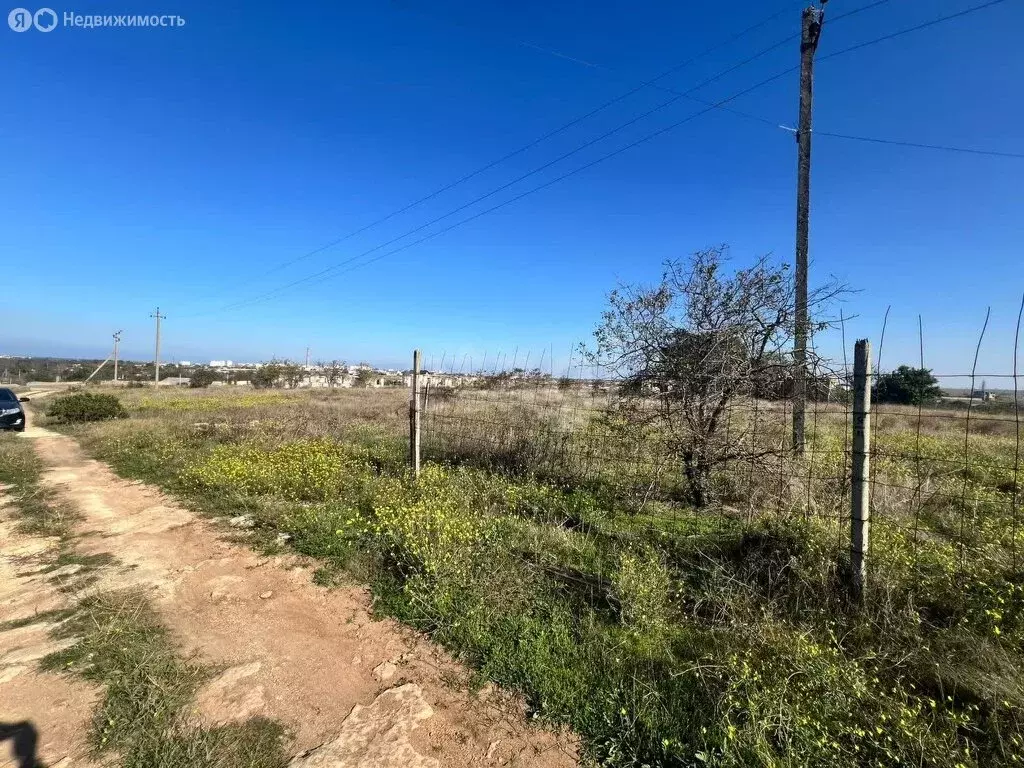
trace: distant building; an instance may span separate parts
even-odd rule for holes
[[[209,367],[214,368],[218,368],[233,367],[233,361],[229,360],[211,360],[209,363]]]
[[[178,362],[180,366],[191,366],[193,362],[186,360],[182,360]]]

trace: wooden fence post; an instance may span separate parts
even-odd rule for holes
[[[412,382],[409,413],[410,421],[410,464],[415,478],[419,476],[420,468],[421,424],[420,401],[420,387],[421,353],[417,348],[413,356]]]
[[[857,602],[863,599],[867,583],[867,564],[870,540],[870,502],[869,485],[871,438],[871,382],[870,341],[863,339],[855,342],[852,427],[853,433],[851,493],[851,545],[852,593]]]

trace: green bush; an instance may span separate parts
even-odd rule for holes
[[[277,386],[278,382],[282,375],[282,366],[276,363],[272,363],[262,366],[257,369],[253,375],[252,380],[252,385],[256,388],[265,389]]]
[[[114,395],[85,392],[79,392],[57,398],[50,405],[46,413],[49,418],[58,423],[77,423],[99,421],[117,418],[126,418],[128,414],[118,399]]]
[[[875,382],[873,397],[878,403],[891,403],[913,405],[932,403],[940,397],[942,393],[937,380],[928,369],[911,367],[906,365],[901,365],[895,371],[879,374]]]
[[[217,372],[209,368],[197,368],[191,375],[189,382],[190,388],[206,388],[219,379]]]

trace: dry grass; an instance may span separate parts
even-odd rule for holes
[[[870,600],[860,609],[849,603],[844,588],[849,499],[847,406],[818,404],[808,420],[812,449],[800,460],[788,450],[788,404],[744,401],[730,414],[729,433],[771,450],[766,461],[735,463],[718,476],[725,505],[711,510],[690,510],[678,500],[679,471],[656,436],[621,430],[605,413],[608,395],[550,390],[466,391],[427,401],[424,442],[430,456],[463,466],[431,465],[416,484],[402,468],[407,427],[406,390],[144,392],[125,393],[131,420],[81,429],[84,442],[126,474],[162,482],[213,514],[252,513],[267,539],[286,531],[299,551],[322,559],[331,572],[357,565],[374,586],[376,607],[421,629],[480,667],[484,675],[523,692],[541,714],[574,725],[601,764],[633,768],[639,765],[1013,765],[1024,748],[1024,693],[1017,681],[1024,666],[1024,592],[1010,556],[1019,543],[1011,497],[1017,479],[1007,427],[975,432],[975,413],[965,451],[965,423],[938,409],[925,411],[918,430],[917,408],[879,409],[876,419]],[[323,480],[309,492],[296,495],[294,476]]]
[[[281,441],[309,437],[349,435],[360,430],[376,430],[383,434],[399,436],[407,431],[408,393],[400,389],[351,389],[286,391],[278,390],[257,390],[233,387],[217,387],[197,390],[127,390],[119,396],[137,423],[158,425],[176,432],[217,431],[239,441],[250,437],[271,438]]]

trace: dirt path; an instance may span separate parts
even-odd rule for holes
[[[36,661],[68,644],[53,640],[49,633],[53,626],[52,621],[32,621],[0,632],[0,768],[22,768],[32,756],[40,756],[50,768],[85,767],[86,727],[97,697],[97,691],[90,685],[71,677],[42,673],[36,669]],[[16,534],[13,521],[4,518],[0,524],[0,621],[16,624],[68,606],[72,598],[58,590],[60,577],[42,570],[57,542],[52,539]],[[0,516],[5,504],[0,498]]]
[[[144,588],[186,654],[195,652],[201,661],[225,670],[199,694],[198,715],[213,724],[262,715],[281,721],[292,732],[293,765],[398,768],[506,765],[560,768],[576,765],[570,740],[526,725],[521,707],[500,693],[469,694],[464,684],[466,672],[420,636],[395,622],[372,620],[366,591],[355,588],[328,590],[312,585],[310,567],[294,557],[261,557],[242,545],[229,543],[215,524],[198,518],[152,487],[118,478],[106,465],[87,458],[73,439],[31,426],[26,433],[47,466],[45,481],[84,515],[75,549],[86,554],[112,553],[118,562],[101,570],[96,589]],[[83,729],[80,710],[69,708],[66,716]]]

